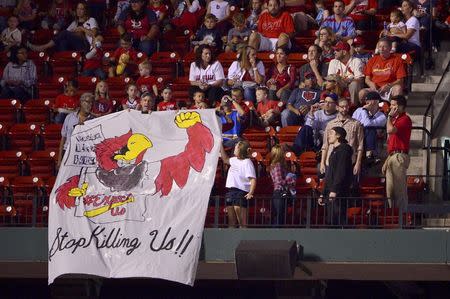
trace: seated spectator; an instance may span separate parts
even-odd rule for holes
[[[333,44],[336,42],[335,35],[331,28],[329,27],[321,27],[318,33],[318,37],[315,41],[315,44],[322,48],[325,43],[330,42]]]
[[[130,5],[130,0],[118,0],[116,5],[116,11],[115,15],[113,19],[113,23],[116,24],[118,23],[120,15],[129,9]]]
[[[236,13],[238,14],[234,14],[232,20],[234,28],[230,29],[228,33],[227,40],[226,49],[225,47],[225,52],[232,52],[230,51],[236,52],[238,49],[246,46],[248,41],[248,37],[250,36],[251,30],[246,27],[244,15],[240,13]]]
[[[160,26],[165,24],[163,24],[163,23],[168,15],[169,10],[168,6],[164,4],[164,1],[160,0],[150,0],[149,3],[148,8],[153,11],[155,12],[157,18],[157,22]]]
[[[94,101],[91,113],[96,117],[98,117],[106,115],[112,112],[113,112],[114,105],[113,104],[109,96],[109,92],[108,85],[106,81],[99,81],[96,85],[94,96]]]
[[[21,44],[22,40],[22,34],[18,27],[19,23],[18,18],[15,16],[10,16],[8,19],[8,27],[4,29],[1,33],[1,38],[0,51],[2,50],[9,51],[10,48],[14,46],[18,46]]]
[[[85,60],[83,66],[83,70],[81,74],[83,76],[93,76],[97,77],[101,80],[106,80],[107,76],[103,69],[103,62],[104,54],[103,47],[102,42],[103,44],[103,38],[101,35],[97,35],[94,40],[94,42],[91,46],[90,50],[85,56]]]
[[[227,148],[234,147],[238,142],[242,140],[241,135],[243,131],[243,125],[245,121],[245,112],[239,103],[233,99],[226,95],[222,99],[219,107],[216,108],[217,113],[221,120],[223,126],[222,130],[223,146]]]
[[[207,45],[200,45],[196,52],[195,61],[191,63],[189,75],[190,87],[188,91],[191,99],[195,91],[202,90],[207,96],[210,107],[215,107],[215,103],[220,100],[223,94],[222,84],[225,78],[222,66],[213,56],[211,47]]]
[[[256,101],[255,92],[257,86],[265,82],[265,68],[263,62],[257,58],[255,49],[249,46],[239,49],[238,54],[238,59],[232,63],[228,70],[227,83],[228,87],[242,87],[244,91],[244,98],[255,103]]]
[[[269,0],[267,10],[260,15],[258,22],[258,31],[252,32],[249,39],[249,45],[258,50],[259,51],[273,51],[277,48],[282,47],[286,47],[290,48],[291,46],[290,38],[292,38],[295,31],[292,17],[286,12],[282,12],[280,8],[280,0]]]
[[[231,3],[230,5],[228,1],[222,0],[214,0],[207,2],[207,14],[211,14],[214,15],[217,19],[218,24],[217,25],[219,32],[222,34],[227,32],[229,28],[229,24],[227,20],[229,19],[230,15],[230,9]]]
[[[203,104],[206,104],[207,108],[208,107],[207,103],[205,101],[205,94],[202,90],[198,90],[194,92],[193,97],[194,102],[192,105],[188,106],[190,110],[191,109],[201,109],[201,107],[204,107]]]
[[[247,117],[250,110],[250,107],[254,107],[254,106],[253,102],[248,101],[244,98],[244,94],[243,89],[239,87],[234,87],[236,88],[232,88],[231,92],[231,96],[232,100],[237,102],[241,107],[244,111]]]
[[[310,110],[312,106],[319,102],[320,98],[320,91],[314,80],[312,74],[306,77],[305,81],[300,84],[298,88],[294,89],[290,96],[286,108],[288,109],[284,109],[281,114],[281,122],[283,127],[294,125],[303,125],[304,121],[304,117]]]
[[[272,100],[281,100],[286,103],[295,84],[295,79],[296,71],[295,67],[287,63],[288,54],[289,54],[286,48],[277,48],[275,55],[275,65],[269,70],[268,75],[268,79],[266,84],[269,88],[269,98]]]
[[[257,104],[255,121],[257,126],[264,127],[275,125],[277,121],[279,121],[280,112],[278,104],[280,102],[269,100],[268,95],[268,89],[264,87],[258,87],[256,90],[256,94]],[[256,111],[252,110],[253,114]]]
[[[20,100],[23,104],[28,100],[36,96],[35,91],[35,85],[37,82],[37,78],[36,67],[32,60],[27,58],[27,50],[23,47],[14,46],[10,48],[10,60],[3,70],[3,75],[0,83],[1,87],[1,91],[0,98],[14,98]]]
[[[138,54],[132,47],[132,38],[129,34],[125,33],[120,36],[120,47],[118,47],[110,57],[110,66],[108,70],[109,74],[109,77],[121,76],[122,75],[127,76],[131,76],[134,72],[134,67],[138,59],[137,54]]]
[[[352,39],[356,36],[355,28],[353,20],[349,17],[345,15],[345,5],[343,0],[335,0],[333,6],[333,10],[334,14],[325,19],[320,27],[319,32],[321,28],[330,27],[335,35],[337,40],[341,40],[345,42]]]
[[[352,57],[350,51],[350,46],[348,43],[339,41],[334,48],[335,52],[335,59],[330,61],[328,71],[328,75],[335,75],[339,76],[345,88],[349,91],[352,104],[357,105],[359,104],[359,100],[358,95],[359,91],[363,88],[364,81],[363,64],[359,58]]]
[[[403,81],[406,76],[406,73],[403,62],[400,57],[391,53],[391,42],[387,39],[381,38],[377,45],[380,54],[373,57],[369,60],[365,68],[365,82],[369,88],[362,89],[359,94],[359,99],[363,99],[369,91],[377,91],[382,98],[390,98],[388,97],[402,94],[403,85]]]
[[[420,24],[417,18],[413,14],[414,8],[414,4],[410,1],[406,0],[402,1],[402,2],[401,9],[403,14],[406,21],[406,33],[395,33],[397,34],[388,33],[387,37],[396,37],[400,38],[404,41],[398,45],[398,52],[403,53],[407,53],[414,50],[416,57],[420,57],[421,50],[420,33]]]
[[[153,111],[154,107],[154,98],[152,94],[148,92],[144,92],[141,96],[140,100],[139,101],[139,105],[137,106],[137,110],[141,111],[144,114],[149,114]]]
[[[37,5],[33,2],[35,1],[27,0],[18,0],[16,8],[14,10],[14,15],[18,16],[20,23],[20,28],[30,31],[36,29],[37,21]]]
[[[392,53],[396,53],[397,45],[402,42],[401,38],[395,36],[389,37],[391,34],[394,35],[398,33],[399,34],[405,34],[406,32],[406,27],[405,23],[402,22],[403,16],[403,14],[397,8],[390,13],[390,21],[391,21],[381,33],[380,31],[380,37],[388,37],[388,38],[392,43],[392,50],[391,48]]]
[[[201,27],[196,33],[196,34],[191,36],[191,42],[194,46],[194,53],[200,45],[209,45],[213,50],[218,50],[222,48],[222,43],[221,34],[217,27],[216,28],[217,23],[217,19],[214,15],[210,14],[206,14],[204,19],[204,23]]]
[[[77,94],[78,90],[78,82],[75,80],[68,80],[64,85],[64,92],[56,97],[55,102],[54,109],[57,113],[55,116],[55,123],[63,124],[67,115],[77,110],[79,107],[80,102],[79,97]]]
[[[340,76],[339,76],[335,74],[331,75],[328,75],[328,76],[324,78],[325,82],[323,86],[323,91],[321,95],[321,101],[328,94],[333,93],[338,95],[338,97],[339,97],[343,96],[345,87],[343,81]]]
[[[126,88],[127,97],[125,98],[121,101],[122,109],[124,110],[129,109],[133,109],[138,110],[139,106],[140,99],[139,98],[139,92],[137,86],[134,84],[128,84]]]
[[[151,75],[152,67],[152,66],[150,62],[151,61],[145,60],[138,65],[140,77],[137,79],[136,84],[140,93],[148,92],[153,93],[154,97],[158,96],[158,94],[157,79],[153,76]]]
[[[386,117],[384,113],[379,109],[379,103],[381,99],[380,95],[376,92],[372,92],[368,92],[364,100],[365,102],[364,106],[357,108],[353,114],[353,118],[357,120],[362,124],[364,128],[365,144],[365,151],[366,157],[369,161],[373,161],[377,155],[377,129],[374,129],[374,127],[384,127],[386,124]]]
[[[127,33],[131,34],[133,48],[142,52],[150,56],[156,51],[157,40],[157,36],[159,32],[159,29],[157,25],[157,18],[155,13],[151,10],[147,9],[144,0],[131,0],[130,3],[131,3],[130,7],[119,16],[117,29],[120,35]]]
[[[178,109],[177,103],[173,100],[172,95],[172,90],[171,88],[167,86],[162,91],[161,95],[163,100],[157,105],[157,111],[161,111],[176,110]]]
[[[336,106],[338,101],[338,95],[331,93],[326,95],[324,101],[317,104],[312,105],[310,110],[306,116],[305,124],[298,133],[294,141],[293,147],[293,151],[298,155],[305,151],[311,150],[318,151],[322,146],[322,141],[324,138],[324,132],[328,122],[336,118],[337,114]]]
[[[365,67],[365,66],[370,58],[372,58],[372,53],[365,51],[365,43],[364,39],[360,36],[358,36],[353,39],[353,43],[352,44],[354,52],[353,53],[353,57],[359,58]]]
[[[322,86],[324,82],[323,78],[327,75],[328,68],[328,64],[323,62],[321,57],[322,49],[318,45],[311,45],[308,50],[307,58],[308,62],[300,67],[299,74],[299,78],[300,82],[304,82],[306,77],[307,76],[312,75],[319,86]]]
[[[346,4],[345,9],[345,14],[353,20],[355,24],[356,30],[370,30],[372,18],[376,15],[377,11],[378,5],[376,0],[344,0],[345,4]]]
[[[41,20],[41,27],[44,29],[51,29],[59,31],[67,26],[67,21],[71,12],[70,4],[68,0],[53,0],[51,5],[48,11],[44,13],[45,17]]]
[[[44,45],[35,45],[27,42],[27,47],[34,51],[43,51],[55,47],[57,51],[73,51],[88,52],[95,36],[97,35],[98,28],[97,21],[93,18],[88,16],[87,5],[85,2],[78,2],[76,9],[76,16],[74,21],[64,30],[57,33],[54,38]]]
[[[168,30],[170,27],[181,28],[181,29],[185,28],[191,31],[194,31],[198,24],[197,18],[198,18],[197,14],[201,8],[200,4],[198,0],[176,0],[174,6],[174,15],[170,22],[170,26],[166,27]]]
[[[260,0],[251,0],[251,12],[248,18],[247,19],[247,27],[251,30],[257,30],[259,17],[262,11],[262,1]]]

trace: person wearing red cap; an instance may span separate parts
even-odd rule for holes
[[[330,61],[328,71],[328,75],[337,75],[341,78],[344,85],[349,91],[352,103],[356,105],[359,103],[358,93],[363,87],[364,76],[363,71],[363,65],[360,59],[351,56],[350,51],[350,46],[347,42],[339,41],[334,48],[335,52],[335,59]]]
[[[365,43],[364,39],[360,36],[358,36],[353,39],[353,44],[352,44],[354,52],[353,55],[353,57],[359,58],[363,64],[365,66],[370,58],[372,57],[372,53],[370,52],[364,51],[365,47]]]

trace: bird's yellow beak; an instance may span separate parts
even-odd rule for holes
[[[145,150],[152,147],[152,143],[145,135],[136,133],[138,134],[133,134],[128,140],[127,145],[128,151],[123,155],[117,155],[113,158],[116,160],[126,160],[124,161],[129,162],[134,159],[135,159]]]

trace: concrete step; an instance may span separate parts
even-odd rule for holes
[[[438,83],[412,83],[411,90],[411,92],[435,92],[436,88],[437,90]]]
[[[450,227],[450,218],[426,218],[428,219],[424,219],[424,226],[431,227]]]

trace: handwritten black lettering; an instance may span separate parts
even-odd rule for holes
[[[95,157],[84,156],[80,156],[75,154],[73,157],[73,164],[78,165],[86,165],[90,166],[91,165],[95,165]]]
[[[94,141],[98,139],[102,139],[102,135],[99,133],[94,133],[96,134],[91,134],[80,136],[82,135],[77,135],[76,138],[77,141],[80,142],[90,141]]]
[[[162,251],[160,250],[165,250],[169,251],[172,250],[177,239],[176,235],[175,237],[170,236],[171,231],[172,227],[169,227],[160,243],[157,246],[158,240],[157,240],[159,232],[158,230],[154,230],[150,232],[150,236],[154,237],[151,239],[150,246],[150,250],[157,252]],[[189,230],[186,230],[182,238],[175,251],[175,254],[178,254],[178,251],[182,246],[186,238],[189,234]],[[187,249],[194,236],[192,235],[191,234],[188,240],[180,254],[178,255],[180,258]]]

